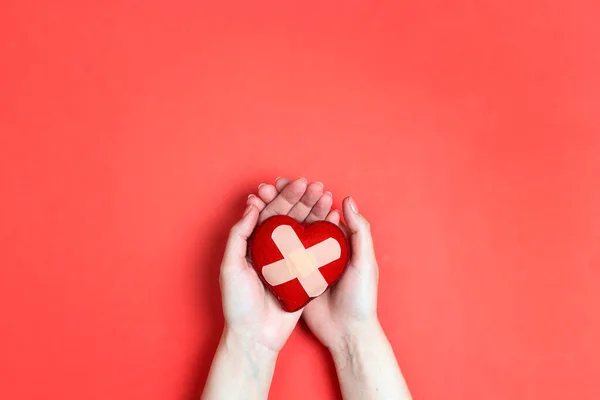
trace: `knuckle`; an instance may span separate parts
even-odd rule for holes
[[[371,230],[371,225],[369,221],[365,220],[363,220],[362,226],[365,231],[370,232]]]
[[[232,269],[234,267],[230,262],[226,261],[221,266],[220,272],[219,275],[219,283],[222,285],[230,278]]]
[[[238,235],[240,231],[240,227],[239,223],[237,223],[230,229],[229,236],[230,238],[234,237]]]

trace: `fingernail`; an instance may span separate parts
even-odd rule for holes
[[[275,181],[278,181],[279,179],[283,179],[281,178],[283,177],[280,176],[276,177]]]
[[[332,193],[333,192],[327,191],[323,194],[328,195],[331,197],[333,196]]]
[[[350,197],[349,202],[351,208],[353,212],[358,213],[358,210],[355,202],[353,198]]]
[[[250,211],[251,211],[252,207],[252,205],[249,205],[246,209],[243,215],[243,217],[247,216]]]
[[[299,179],[299,180],[305,182],[303,183],[307,183],[308,182],[306,178],[302,177],[300,178]]]
[[[260,185],[259,183],[258,189],[260,189],[263,185],[264,187],[265,183],[261,183]]]
[[[248,199],[249,199],[255,195],[253,194],[249,194],[247,198]]]
[[[322,189],[324,186],[324,184],[322,182],[318,181],[314,183],[321,186]]]

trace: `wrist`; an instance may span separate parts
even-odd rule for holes
[[[202,398],[207,400],[211,399],[266,399],[268,394],[277,356],[277,352],[251,339],[238,334],[226,327],[224,331],[216,353]]]
[[[226,325],[223,332],[220,345],[225,351],[233,355],[240,355],[247,359],[251,359],[255,362],[266,363],[275,363],[279,352],[263,344],[258,341],[237,332]]]
[[[377,398],[412,399],[403,377],[392,348],[379,322],[376,320],[355,326],[345,334],[336,349],[332,350],[332,354],[342,392],[343,398]]]
[[[363,350],[385,338],[383,331],[378,319],[375,316],[374,318],[362,321],[357,321],[346,326],[335,343],[328,347],[336,364],[345,364]]]

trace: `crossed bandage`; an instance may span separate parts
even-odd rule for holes
[[[341,257],[341,247],[337,240],[329,238],[306,249],[293,229],[290,225],[280,225],[273,230],[271,237],[284,258],[276,262],[267,265],[262,268],[262,273],[266,281],[274,287],[294,279],[298,280],[309,297],[317,297],[327,289],[328,284],[319,269]]]

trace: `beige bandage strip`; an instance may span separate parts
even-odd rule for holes
[[[337,240],[329,238],[305,250],[302,243],[291,226],[282,224],[273,230],[271,237],[285,259],[264,266],[262,272],[267,282],[272,286],[276,286],[297,278],[309,297],[315,297],[323,293],[329,285],[319,270],[319,268],[341,257],[341,248]]]

